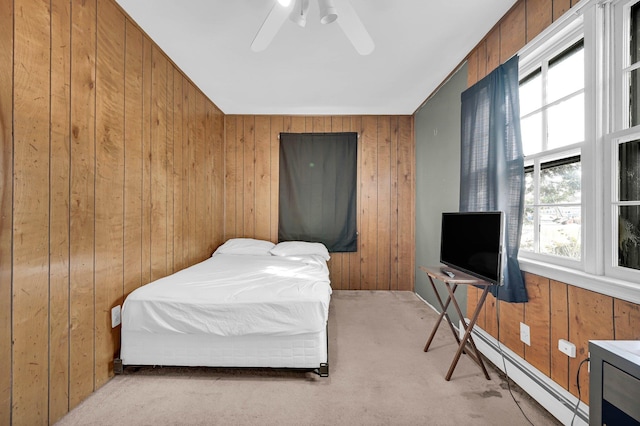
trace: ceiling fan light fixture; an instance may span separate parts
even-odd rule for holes
[[[309,0],[297,0],[296,4],[293,9],[290,15],[290,20],[296,24],[301,27],[306,27],[307,16],[309,8]]]
[[[334,22],[338,18],[337,11],[333,3],[333,0],[318,0],[320,11],[320,22],[323,24],[328,24]]]

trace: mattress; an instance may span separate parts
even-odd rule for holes
[[[328,268],[324,259],[314,255],[300,256],[236,255],[219,253],[196,265],[141,287],[130,294],[123,305],[121,358],[124,365],[193,365],[226,366],[309,367],[326,361],[326,329],[331,291]]]

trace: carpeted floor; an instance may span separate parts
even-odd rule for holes
[[[63,418],[57,425],[405,425],[529,425],[509,394],[505,381],[489,366],[491,380],[486,380],[477,366],[463,354],[450,382],[443,380],[456,348],[455,341],[447,327],[441,326],[428,353],[421,351],[438,315],[411,292],[335,291],[332,297],[329,323],[330,343],[330,376],[322,379],[312,373],[256,369],[158,368],[127,369],[124,375],[117,376]],[[514,393],[524,412],[534,425],[560,424],[525,394],[516,389]]]

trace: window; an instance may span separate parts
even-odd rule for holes
[[[521,125],[525,155],[525,214],[519,258],[523,270],[630,301],[640,302],[640,0],[582,0],[520,51],[520,68]]]
[[[618,197],[614,204],[617,211],[618,225],[618,266],[640,270],[640,139],[618,144]]]
[[[299,240],[324,243],[330,252],[357,252],[356,205],[357,181],[357,133],[309,133],[303,134],[281,133],[280,139],[279,210],[279,224],[278,237],[279,241]]]
[[[612,25],[615,31],[613,47],[613,72],[615,79],[613,99],[614,103],[612,129],[605,138],[606,146],[606,171],[607,175],[605,221],[610,231],[606,237],[607,256],[605,258],[605,272],[613,277],[636,281],[640,278],[640,74],[640,1],[626,1],[615,2]]]
[[[579,262],[582,257],[581,148],[585,140],[585,72],[584,41],[580,40],[549,51],[534,63],[529,63],[520,82],[520,106],[522,139],[525,158],[525,207],[520,252],[554,257]],[[563,262],[559,260],[548,259],[552,262]]]

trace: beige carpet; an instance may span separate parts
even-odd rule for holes
[[[492,379],[487,381],[474,363],[463,354],[450,382],[443,380],[457,346],[449,330],[443,323],[429,352],[425,353],[421,350],[438,315],[411,292],[335,291],[332,297],[329,326],[330,338],[330,377],[321,379],[312,373],[253,369],[145,368],[117,376],[63,418],[58,425],[387,425],[529,425],[510,396],[505,383],[493,368],[489,368]],[[527,396],[516,392],[516,398],[534,425],[559,424]]]

